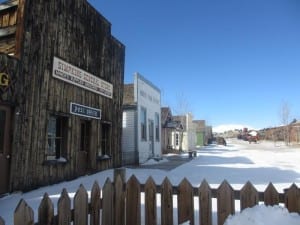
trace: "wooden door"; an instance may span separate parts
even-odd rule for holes
[[[81,119],[80,126],[80,143],[78,155],[78,168],[77,166],[78,174],[80,175],[84,175],[88,172],[89,156],[91,138],[90,135],[91,125],[90,121],[82,120]]]
[[[10,140],[10,136],[11,114],[11,110],[9,107],[0,105],[0,195],[9,191],[8,186],[9,188],[10,161],[11,155]]]

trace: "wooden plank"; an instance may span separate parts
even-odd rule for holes
[[[1,28],[0,29],[0,37],[3,38],[3,37],[11,35],[15,33],[16,31],[16,26],[7,26],[9,27]]]
[[[74,225],[84,225],[88,224],[88,195],[86,190],[82,184],[81,184],[78,190],[75,195],[74,200]]]
[[[98,183],[95,181],[91,191],[91,205],[90,220],[90,224],[93,225],[99,225],[101,220],[100,208],[101,208],[100,201],[101,195],[100,197],[101,191],[101,190]]]
[[[134,176],[135,175],[131,176],[127,183],[126,188],[126,224],[135,225],[140,225],[141,223],[141,205],[140,188],[140,184],[136,177]]]
[[[145,224],[148,225],[156,225],[157,223],[157,216],[156,197],[156,185],[152,177],[149,177],[145,185]]]
[[[41,203],[38,209],[38,221],[39,225],[52,225],[54,220],[54,207],[52,202],[47,193],[45,193]]]
[[[289,212],[295,212],[300,213],[300,191],[298,187],[294,184],[289,188],[290,189],[285,190],[285,205]]]
[[[240,195],[240,206],[241,210],[245,209],[246,208],[256,206],[254,205],[258,204],[259,199],[259,195],[257,191],[253,185],[248,181],[243,187],[241,190]]]
[[[173,190],[172,185],[169,180],[168,178],[165,178],[161,186],[161,224],[164,225],[173,225]]]
[[[114,197],[115,205],[114,210],[115,208],[114,217],[114,225],[121,225],[125,224],[125,194],[123,186],[124,185],[122,177],[118,175],[115,179],[114,185],[115,187],[115,193],[114,191],[115,196]]]
[[[112,183],[109,178],[108,178],[105,183],[103,189],[103,198],[102,217],[102,224],[109,225],[113,225],[113,200],[114,192]]]
[[[229,215],[233,215],[235,212],[234,193],[233,189],[232,188],[228,183],[226,180],[222,182],[222,183],[218,189],[217,192],[217,209],[218,225],[223,225],[226,219]]]
[[[58,200],[58,204],[57,208],[58,214],[58,225],[70,225],[71,223],[71,201],[67,192],[65,188],[64,188],[59,199]]]
[[[199,189],[199,212],[200,224],[203,225],[212,225],[212,192],[206,180],[204,180],[201,184],[200,188]]]
[[[181,182],[178,187],[178,195],[177,199],[178,203],[178,224],[180,224],[189,221],[189,224],[194,225],[194,207],[193,192],[193,188],[189,182],[185,177]]]
[[[280,204],[279,203],[279,194],[272,183],[269,183],[269,184],[264,193],[264,204],[268,206],[268,205],[272,206]]]
[[[33,225],[34,223],[34,213],[31,207],[28,206],[26,202],[22,199],[21,199],[15,210],[14,215],[14,225],[25,225],[23,224],[29,225]]]

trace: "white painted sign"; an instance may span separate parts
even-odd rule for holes
[[[93,92],[107,97],[112,98],[113,90],[113,85],[81,69],[62,60],[56,57],[54,57],[53,62],[53,70],[52,75],[56,78],[77,86]]]

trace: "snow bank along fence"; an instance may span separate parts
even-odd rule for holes
[[[190,220],[190,224],[195,224],[194,197],[198,197],[199,211],[199,223],[202,225],[212,225],[212,198],[217,198],[217,213],[218,225],[222,225],[229,214],[235,214],[235,200],[240,200],[240,209],[251,207],[261,202],[267,205],[275,205],[282,203],[287,207],[290,212],[296,212],[300,213],[300,189],[294,184],[282,193],[278,193],[271,182],[264,192],[258,192],[250,182],[246,183],[241,190],[234,190],[226,180],[216,189],[210,187],[208,183],[204,180],[199,187],[192,187],[187,179],[183,179],[178,186],[173,186],[166,177],[161,185],[157,185],[150,176],[145,184],[140,184],[135,176],[131,176],[129,180],[125,183],[124,171],[114,173],[114,182],[107,178],[102,190],[95,181],[91,191],[90,202],[86,190],[82,184],[77,191],[73,200],[73,208],[72,210],[70,198],[65,188],[63,190],[57,204],[57,215],[54,215],[54,205],[46,192],[38,208],[38,222],[34,224],[34,213],[30,206],[23,200],[20,201],[14,212],[14,225],[48,225],[56,224],[61,225],[65,224],[86,225],[86,224],[97,225],[101,224],[106,225],[141,225],[141,193],[145,195],[144,216],[145,225],[154,225],[158,224],[167,225],[180,224]],[[173,196],[177,196],[177,214],[178,221],[174,221],[173,212]],[[161,223],[157,223],[157,199],[159,195],[161,199],[160,214]],[[6,224],[0,217],[0,225]]]

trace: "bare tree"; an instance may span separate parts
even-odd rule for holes
[[[280,121],[282,126],[282,131],[284,142],[288,145],[290,141],[290,128],[289,124],[290,118],[290,107],[288,103],[284,101],[281,106],[279,112]]]
[[[186,117],[187,113],[191,112],[190,107],[190,105],[188,99],[184,94],[185,93],[181,93],[177,95],[177,103],[174,110],[176,114],[182,117],[183,115],[185,119],[185,121],[181,121],[182,124],[185,124],[182,131],[181,129],[179,132],[179,151],[182,151],[183,145],[183,140],[184,132],[186,131]]]

